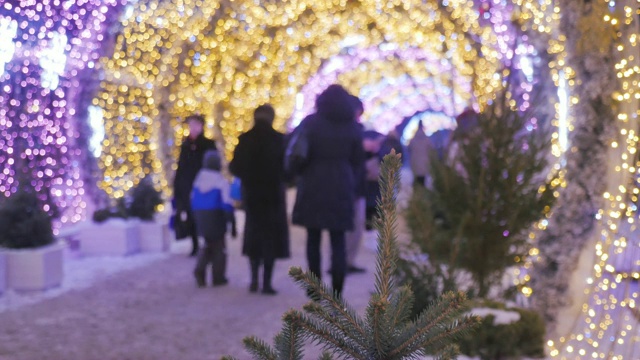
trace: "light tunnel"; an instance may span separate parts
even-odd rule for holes
[[[261,5],[239,1],[219,2],[185,1],[178,7],[169,2],[131,3],[124,13],[113,56],[104,61],[105,76],[94,105],[102,109],[106,131],[100,165],[105,175],[101,187],[117,198],[143,177],[152,173],[164,187],[172,177],[179,144],[185,132],[181,119],[192,113],[202,113],[207,119],[207,135],[216,137],[229,158],[240,133],[249,129],[252,123],[251,112],[259,104],[268,102],[276,106],[276,128],[286,132],[312,110],[314,97],[328,84],[337,82],[363,99],[367,110],[364,118],[365,126],[386,133],[406,117],[427,110],[452,117],[470,105],[482,107],[502,85],[504,67],[514,56],[512,45],[520,38],[509,18],[500,14],[497,4],[490,20],[470,1],[433,2],[411,1],[398,4],[389,1],[383,9],[377,1],[310,2],[265,2]]]

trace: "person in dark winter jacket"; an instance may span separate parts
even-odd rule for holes
[[[339,296],[342,292],[346,270],[345,232],[353,228],[354,206],[357,174],[364,160],[361,129],[354,119],[353,107],[350,99],[351,95],[339,85],[331,85],[319,95],[316,101],[316,111],[302,121],[308,141],[308,153],[307,162],[298,177],[296,201],[291,219],[294,224],[307,227],[307,258],[310,271],[321,279],[321,265],[320,242],[322,229],[327,229],[330,235],[332,254],[331,268],[333,289]]]
[[[226,178],[221,174],[221,161],[219,153],[213,149],[204,153],[203,166],[196,176],[193,186],[191,198],[191,206],[198,234],[205,239],[205,247],[200,250],[194,274],[198,287],[205,287],[206,269],[208,265],[212,263],[212,284],[216,286],[227,284],[228,280],[225,275],[227,258],[225,238],[229,222],[234,229],[235,223],[233,209],[230,196],[230,185]],[[232,233],[235,237],[235,228]]]
[[[382,160],[381,151],[381,147],[384,137],[380,136],[378,137],[368,138],[364,140],[365,161],[365,207],[365,220],[366,218],[365,226],[366,230],[372,230],[374,227],[374,222],[377,211],[377,201],[380,194],[380,187],[379,183],[380,169]]]
[[[356,173],[356,184],[355,191],[356,199],[354,203],[354,225],[352,230],[346,232],[346,245],[347,267],[347,273],[361,273],[367,270],[356,265],[356,258],[360,248],[364,234],[366,219],[365,215],[366,207],[366,169],[364,161]],[[360,119],[364,111],[364,106],[361,100],[356,96],[352,96],[351,100],[354,112],[354,119],[362,132],[364,128],[360,122]],[[361,142],[365,140],[361,133]]]
[[[259,269],[263,266],[262,293],[270,295],[277,294],[272,285],[272,276],[275,259],[289,258],[289,237],[285,195],[285,178],[283,165],[285,145],[284,135],[274,130],[272,126],[275,115],[274,109],[269,105],[260,105],[254,112],[254,127],[239,137],[232,161],[229,166],[231,172],[242,181],[242,201],[246,216],[243,247],[243,254],[249,257],[251,270],[250,292],[256,292],[259,287]]]
[[[189,135],[182,143],[173,185],[176,213],[182,221],[186,222],[192,242],[192,250],[190,256],[195,256],[198,252],[199,244],[194,220],[190,204],[190,197],[193,184],[195,178],[202,166],[204,153],[208,150],[215,150],[216,146],[215,142],[205,137],[203,131],[205,121],[203,116],[199,115],[192,115],[186,118],[189,128]]]

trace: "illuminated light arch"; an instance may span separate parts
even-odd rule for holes
[[[305,85],[299,93],[296,105],[289,128],[295,127],[302,118],[313,111],[315,97],[330,84],[339,83],[344,85],[363,100],[366,110],[362,120],[365,125],[385,134],[405,117],[413,114],[418,111],[428,109],[441,110],[450,116],[454,116],[472,102],[471,77],[462,75],[444,57],[415,48],[402,49],[393,44],[381,44],[380,46],[363,49],[357,48],[344,49],[343,53],[329,59]],[[407,107],[397,107],[388,105],[389,99],[401,100],[408,95],[418,96],[424,98],[422,104],[418,102]],[[395,115],[385,116],[384,108],[397,111]],[[368,82],[362,83],[364,77]]]
[[[542,34],[536,43],[558,62],[537,67],[549,71],[556,85],[571,72],[563,72],[563,42],[545,38],[559,18],[559,11],[548,1],[480,1],[452,0],[445,2],[364,0],[360,1],[283,1],[277,2],[231,1],[207,2],[196,0],[178,1],[153,1],[132,4],[133,10],[123,20],[123,29],[112,58],[105,60],[105,79],[100,96],[93,103],[104,109],[106,125],[111,138],[105,139],[102,163],[106,175],[101,187],[117,197],[147,173],[157,174],[162,185],[167,187],[175,166],[177,147],[185,131],[179,119],[193,112],[203,113],[207,118],[207,133],[216,133],[228,157],[236,144],[237,135],[251,127],[251,110],[259,103],[270,102],[277,106],[277,128],[283,129],[296,107],[296,96],[324,63],[341,54],[353,36],[360,38],[359,48],[367,49],[385,43],[407,49],[414,48],[440,56],[461,74],[470,76],[470,92],[480,106],[487,102],[489,94],[500,87],[503,75],[496,72],[514,56],[511,46],[515,40],[510,29],[513,24],[527,29],[529,35],[536,32]],[[360,78],[357,83],[361,90],[379,85],[378,74],[373,73],[371,78]],[[115,139],[132,139],[137,136],[149,146],[142,148],[129,141],[124,149]],[[490,4],[482,17],[474,9],[475,3]],[[338,82],[346,84],[356,71],[338,75]],[[559,145],[555,142],[554,155],[561,156],[568,144]],[[540,222],[539,228],[544,230],[546,223]],[[566,128],[572,127],[570,121],[565,121]],[[363,92],[365,100],[373,97]],[[565,120],[555,118],[556,125]],[[142,117],[150,122],[140,124]],[[380,86],[385,91],[393,88]]]
[[[307,82],[299,93],[295,110],[292,116],[293,127],[305,116],[313,111],[315,97],[328,86],[334,83],[341,83],[365,100],[365,108],[372,108],[366,99],[383,96],[385,85],[391,87],[403,85],[409,85],[407,91],[411,89],[411,82],[421,85],[427,83],[431,83],[433,87],[453,88],[455,101],[449,96],[438,104],[432,103],[444,108],[449,115],[453,115],[471,102],[471,76],[459,74],[456,68],[443,56],[428,52],[422,49],[414,48],[403,49],[394,44],[381,44],[381,45],[364,49],[356,48],[345,49],[343,53],[329,59]],[[365,124],[369,115],[365,114],[364,119]]]
[[[60,222],[76,222],[82,219],[86,211],[86,179],[94,177],[86,169],[83,162],[83,128],[78,118],[78,100],[83,92],[77,76],[86,69],[94,67],[101,55],[100,43],[104,38],[110,23],[110,15],[118,10],[121,4],[120,0],[99,1],[95,0],[81,1],[70,0],[62,1],[44,0],[40,1],[13,1],[0,3],[0,192],[7,195],[15,191],[22,171],[36,190],[49,189],[55,203],[61,210]]]
[[[430,136],[439,131],[445,130],[453,130],[457,125],[455,118],[448,116],[442,112],[437,112],[428,110],[417,113],[410,117],[406,122],[400,135],[400,139],[403,144],[408,145],[410,141],[414,136],[418,128],[418,123],[421,121],[424,127],[424,131],[427,136]]]
[[[297,95],[324,64],[354,45],[353,39],[357,39],[357,49],[371,49],[383,44],[405,51],[421,51],[438,59],[446,70],[436,74],[457,72],[456,79],[469,78],[467,88],[463,80],[454,93],[465,99],[473,98],[480,110],[502,84],[505,73],[497,72],[514,58],[514,43],[527,43],[526,37],[540,35],[536,42],[558,60],[562,58],[563,44],[547,35],[559,16],[547,2],[527,2],[519,6],[507,1],[492,2],[490,19],[480,17],[473,1],[455,0],[444,2],[405,1],[401,4],[391,1],[366,0],[335,3],[331,1],[299,1],[265,2],[225,1],[212,3],[196,0],[174,3],[167,1],[155,1],[131,5],[134,9],[126,13],[113,57],[104,61],[105,75],[101,92],[93,104],[104,109],[107,132],[101,164],[105,174],[101,187],[113,196],[119,197],[144,176],[153,173],[167,192],[175,170],[178,146],[186,131],[180,119],[194,112],[203,113],[207,119],[206,134],[218,137],[228,158],[237,142],[237,135],[250,128],[252,111],[257,104],[271,102],[277,109],[276,128],[284,129],[296,107]],[[392,66],[403,62],[380,61],[381,70],[364,72],[354,71],[337,74],[337,80],[351,90],[375,86],[386,73],[397,74],[398,70]],[[537,67],[541,72],[550,71],[554,81],[558,81],[557,64],[542,63]],[[516,35],[513,26],[524,28],[528,20],[528,35]],[[535,53],[533,45],[518,51],[524,54]],[[376,104],[367,111],[374,113],[380,108]],[[135,124],[143,117],[151,123]],[[512,18],[515,8],[520,18]],[[549,115],[556,114],[550,105]],[[459,90],[469,88],[468,95]],[[139,142],[125,141],[137,137]],[[388,86],[380,91],[393,91]],[[417,103],[425,98],[414,97]],[[415,79],[428,76],[411,76]]]
[[[278,114],[275,126],[282,129],[295,108],[297,95],[305,83],[327,60],[339,55],[348,39],[360,37],[359,48],[369,48],[385,42],[407,49],[415,48],[447,60],[450,67],[467,76],[475,74],[470,83],[478,103],[484,104],[487,95],[500,86],[501,76],[495,76],[503,60],[509,57],[508,50],[482,45],[509,43],[509,37],[499,40],[491,27],[480,26],[473,2],[451,1],[446,5],[420,1],[406,2],[401,6],[392,2],[365,1],[336,4],[322,1],[298,1],[262,4],[235,2],[206,3],[201,1],[186,1],[175,7],[169,2],[153,1],[136,6],[123,21],[124,29],[119,37],[114,56],[105,62],[106,71],[102,94],[95,99],[94,104],[104,109],[106,128],[134,132],[133,127],[119,127],[118,113],[124,108],[129,122],[145,114],[152,122],[149,130],[143,137],[157,137],[160,141],[148,159],[159,158],[159,162],[143,162],[133,147],[116,148],[117,142],[105,140],[102,167],[107,175],[101,186],[115,196],[119,196],[148,172],[158,174],[162,185],[166,186],[174,169],[177,146],[185,132],[179,119],[193,112],[204,113],[208,120],[207,133],[211,136],[215,132],[224,145],[228,157],[237,141],[237,135],[251,126],[251,110],[259,103],[270,102],[276,105]],[[147,106],[128,105],[126,97],[119,95],[124,87],[133,90]],[[131,163],[116,164],[103,160],[107,156],[120,159],[134,159]],[[360,79],[362,85],[375,82],[365,78]],[[131,172],[121,170],[126,166]]]
[[[365,103],[374,104],[369,112],[368,117],[365,121],[365,126],[385,134],[399,126],[404,119],[424,111],[438,112],[452,118],[460,112],[467,103],[459,103],[459,112],[451,103],[450,89],[441,84],[435,84],[426,79],[419,81],[406,77],[397,79],[391,84],[377,84],[373,86],[363,88]],[[368,96],[370,88],[379,88],[369,93],[375,95],[370,98]],[[436,132],[437,128],[430,128],[429,132]]]

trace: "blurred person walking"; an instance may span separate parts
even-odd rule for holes
[[[356,174],[354,212],[353,229],[346,232],[346,248],[347,274],[352,273],[363,273],[367,269],[357,266],[355,260],[360,249],[364,233],[366,220],[366,169],[363,161]],[[361,132],[361,137],[360,141],[363,145],[364,138],[362,133],[364,129],[360,121],[364,110],[364,106],[361,100],[356,96],[351,96],[351,100],[354,113],[354,118]]]
[[[347,268],[345,241],[345,232],[353,229],[355,193],[357,174],[364,161],[361,130],[359,126],[354,120],[354,114],[351,96],[343,87],[334,84],[330,86],[316,98],[316,112],[306,117],[301,124],[303,128],[302,136],[297,141],[305,141],[307,150],[306,162],[298,175],[296,200],[292,218],[294,224],[304,226],[307,230],[307,258],[310,272],[321,279],[321,257],[320,246],[322,229],[328,230],[331,242],[331,271],[333,291],[341,297]]]
[[[272,278],[275,260],[289,257],[289,231],[286,211],[284,162],[285,136],[272,128],[275,112],[271,105],[266,104],[256,108],[254,112],[254,127],[240,136],[229,168],[232,173],[241,180],[243,208],[246,214],[243,248],[243,254],[249,257],[251,274],[250,292],[257,292],[259,288],[259,270],[263,268],[262,285],[262,294],[273,295],[277,293],[272,286]]]
[[[208,150],[204,155],[202,168],[198,173],[194,181],[191,198],[191,206],[198,235],[204,238],[205,242],[204,248],[199,251],[197,263],[194,273],[198,287],[205,287],[206,269],[208,265],[212,264],[212,286],[226,285],[228,281],[225,275],[227,259],[225,236],[227,232],[228,225],[232,225],[232,236],[235,237],[235,221],[230,191],[230,185],[226,178],[221,174],[221,161],[219,153],[214,150]]]
[[[415,134],[408,146],[410,167],[414,177],[414,186],[419,186],[424,187],[426,178],[429,172],[429,154],[433,147],[430,140],[425,133],[422,121],[420,121]]]
[[[176,219],[174,226],[178,221],[183,224],[180,228],[186,228],[185,235],[176,233],[177,238],[191,237],[192,241],[192,250],[189,256],[196,256],[199,248],[199,242],[194,219],[191,207],[191,195],[193,184],[197,174],[202,167],[204,154],[207,150],[216,150],[216,145],[214,141],[205,137],[203,130],[204,130],[205,118],[201,115],[194,114],[185,118],[189,128],[189,133],[181,145],[179,157],[173,185]]]

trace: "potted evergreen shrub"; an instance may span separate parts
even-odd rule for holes
[[[44,203],[38,196],[35,190],[20,187],[16,193],[4,198],[0,204],[0,256],[6,259],[6,288],[21,291],[43,290],[61,285],[63,275],[63,253],[64,245],[56,241],[53,232],[51,215],[44,210]]]
[[[139,233],[136,221],[130,221],[128,212],[127,199],[123,197],[115,201],[115,205],[109,205],[94,212],[92,221],[84,224],[80,228],[78,237],[80,246],[80,252],[85,255],[94,256],[115,256],[130,255],[139,252],[140,248]]]
[[[139,182],[139,184],[131,190],[131,201],[128,208],[129,217],[140,219],[138,226],[140,245],[140,251],[159,252],[167,251],[169,249],[170,237],[170,231],[168,225],[168,221],[163,221],[157,217],[157,207],[163,203],[161,192],[155,188],[150,177],[146,177]]]

